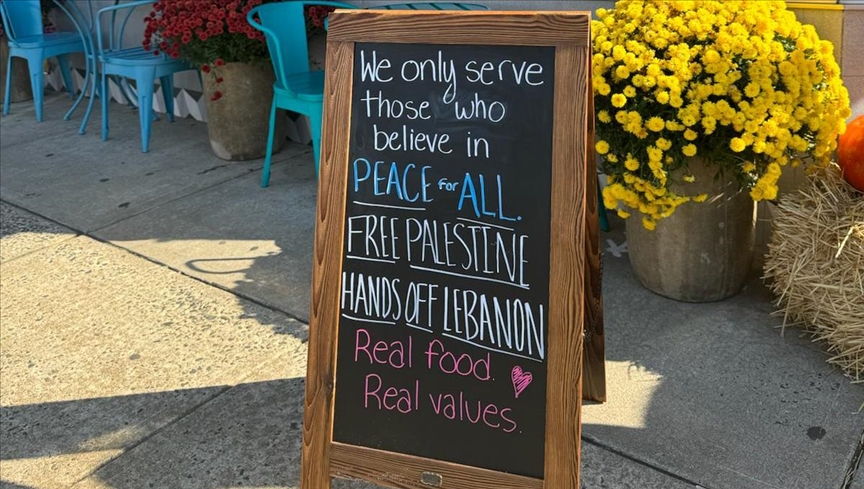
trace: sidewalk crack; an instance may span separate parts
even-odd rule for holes
[[[158,428],[127,447],[123,448],[122,451],[115,456],[104,461],[69,486],[72,489],[85,480],[91,477],[108,465],[120,459],[132,451],[139,446],[190,415],[219,397],[227,391],[237,386],[235,385],[226,385],[212,396],[193,406],[183,412],[173,420]]]
[[[847,468],[843,483],[840,489],[850,489],[856,474],[860,466],[861,459],[864,454],[864,432],[863,430],[857,446],[857,447],[851,459]],[[859,474],[859,476],[864,476],[864,474]]]
[[[613,447],[583,433],[581,440],[586,443],[590,444],[624,458],[635,463],[679,481],[691,485],[697,489],[712,489],[697,482],[675,473],[647,462],[627,453]]]

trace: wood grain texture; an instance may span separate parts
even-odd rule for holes
[[[333,407],[336,367],[337,331],[342,258],[350,128],[350,119],[354,44],[349,42],[330,42],[327,48],[327,70],[324,91],[324,114],[322,132],[318,197],[313,264],[312,297],[311,301],[301,475],[301,489],[330,489],[330,452],[333,424]]]
[[[331,450],[331,474],[336,477],[358,478],[384,486],[402,489],[428,489],[433,486],[421,483],[421,474],[426,471],[442,476],[442,483],[439,487],[446,489],[540,489],[544,487],[542,480],[424,458],[333,442]]]
[[[467,44],[544,46],[563,45],[590,46],[589,30],[590,14],[585,12],[445,11],[415,11],[361,10],[340,10],[330,15],[328,41],[339,41],[401,43]]]
[[[593,177],[596,173],[596,159],[593,151],[589,147],[586,165],[586,218],[585,257],[586,263],[584,304],[585,312],[583,359],[583,399],[600,402],[606,402],[605,359],[605,342],[603,318],[602,287],[602,272],[599,239],[599,211],[597,185],[593,185]],[[591,145],[595,139],[593,90],[589,92],[587,141]],[[591,65],[589,61],[588,70],[590,80],[593,75]]]
[[[550,284],[546,437],[544,487],[550,489],[579,488],[582,385],[582,346],[584,322],[586,207],[586,183],[589,79],[589,48],[569,45],[556,48],[553,143],[551,235],[550,240]],[[594,175],[590,175],[592,186]]]
[[[301,489],[329,489],[331,476],[354,477],[397,488],[424,489],[430,486],[419,481],[423,471],[442,475],[442,487],[448,489],[566,489],[579,487],[582,381],[583,330],[591,308],[583,294],[596,282],[585,275],[591,266],[585,262],[592,233],[586,222],[591,214],[596,222],[596,207],[591,211],[585,203],[595,182],[586,157],[589,153],[588,116],[590,38],[588,13],[486,12],[473,13],[342,11],[331,15],[328,48],[315,245],[301,481]],[[551,200],[549,336],[544,480],[332,442],[340,286],[349,148],[354,42],[537,46],[556,46],[552,177]]]

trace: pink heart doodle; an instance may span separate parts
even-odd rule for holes
[[[513,367],[511,374],[516,399],[524,391],[533,380],[533,375],[529,372],[524,372],[522,368],[518,365]]]

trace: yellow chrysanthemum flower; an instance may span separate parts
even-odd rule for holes
[[[657,132],[662,131],[665,127],[665,123],[663,119],[655,116],[656,117],[652,117],[647,121],[646,126],[649,130]]]
[[[629,78],[630,74],[630,72],[626,66],[624,65],[620,65],[616,68],[615,73],[619,80],[620,79],[625,79]]]
[[[610,148],[608,142],[607,142],[603,140],[599,140],[595,145],[595,148],[598,154],[604,155],[607,154]]]
[[[614,9],[597,11],[599,20],[592,23],[594,90],[598,113],[598,136],[613,148],[627,148],[632,154],[616,156],[623,164],[606,157],[608,175],[616,188],[611,193],[604,191],[604,198],[641,212],[647,227],[672,214],[684,202],[704,200],[707,196],[688,197],[676,195],[670,186],[677,181],[667,173],[684,165],[684,160],[700,152],[695,143],[712,150],[710,162],[752,183],[750,193],[755,201],[776,198],[777,182],[784,166],[801,164],[801,156],[812,167],[828,165],[851,111],[848,92],[843,85],[832,44],[819,38],[814,27],[802,25],[782,1],[728,2],[693,0],[618,0]]]
[[[643,217],[642,222],[643,226],[648,230],[654,230],[656,227],[656,223],[654,220],[647,217]]]
[[[703,61],[710,64],[718,63],[721,59],[720,55],[716,50],[712,49],[708,49],[703,56]]]

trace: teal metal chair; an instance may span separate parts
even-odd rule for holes
[[[317,175],[320,159],[320,143],[322,123],[324,79],[324,71],[310,69],[306,33],[305,7],[315,5],[342,8],[357,8],[351,4],[329,1],[305,1],[291,0],[282,2],[265,4],[255,7],[248,13],[247,20],[252,26],[265,34],[276,77],[276,81],[273,87],[274,95],[271,107],[268,139],[261,186],[266,188],[269,183],[275,123],[277,109],[285,109],[304,115],[309,118],[315,164]]]
[[[44,33],[40,0],[5,0],[0,3],[0,14],[9,45],[9,58],[7,64],[7,74],[4,100],[3,115],[9,115],[11,97],[12,57],[20,57],[27,61],[30,74],[32,92],[34,99],[36,119],[40,123],[43,119],[44,84],[43,63],[47,58],[57,57],[61,75],[70,97],[75,98],[68,54],[77,52],[86,53],[83,31],[75,18],[70,17],[78,32],[64,31]]]
[[[308,116],[317,174],[320,163],[320,143],[322,119],[324,78],[324,71],[312,71],[309,67],[304,11],[305,7],[315,5],[354,9],[354,5],[341,2],[291,0],[282,2],[263,5],[253,8],[246,17],[251,26],[265,33],[277,80],[274,86],[274,97],[271,109],[269,137],[262,178],[262,187],[267,187],[269,183],[276,109],[285,109]],[[481,5],[453,2],[420,2],[416,3],[391,5],[379,8],[391,9],[474,10],[487,9]]]
[[[122,42],[125,29],[135,10],[140,7],[152,8],[154,0],[141,0],[102,8],[97,12],[96,21],[97,38],[96,43],[97,54],[96,59],[101,82],[102,140],[107,140],[109,133],[109,108],[110,100],[108,82],[109,77],[122,77],[134,80],[141,130],[141,146],[144,153],[149,152],[149,142],[153,117],[152,109],[155,79],[160,80],[169,121],[174,122],[173,73],[194,69],[184,61],[174,59],[163,53],[156,54],[146,50],[139,44],[134,47],[124,48]],[[107,39],[103,35],[103,25],[108,26]],[[92,93],[97,93],[94,77]],[[92,100],[85,118],[89,118]]]

